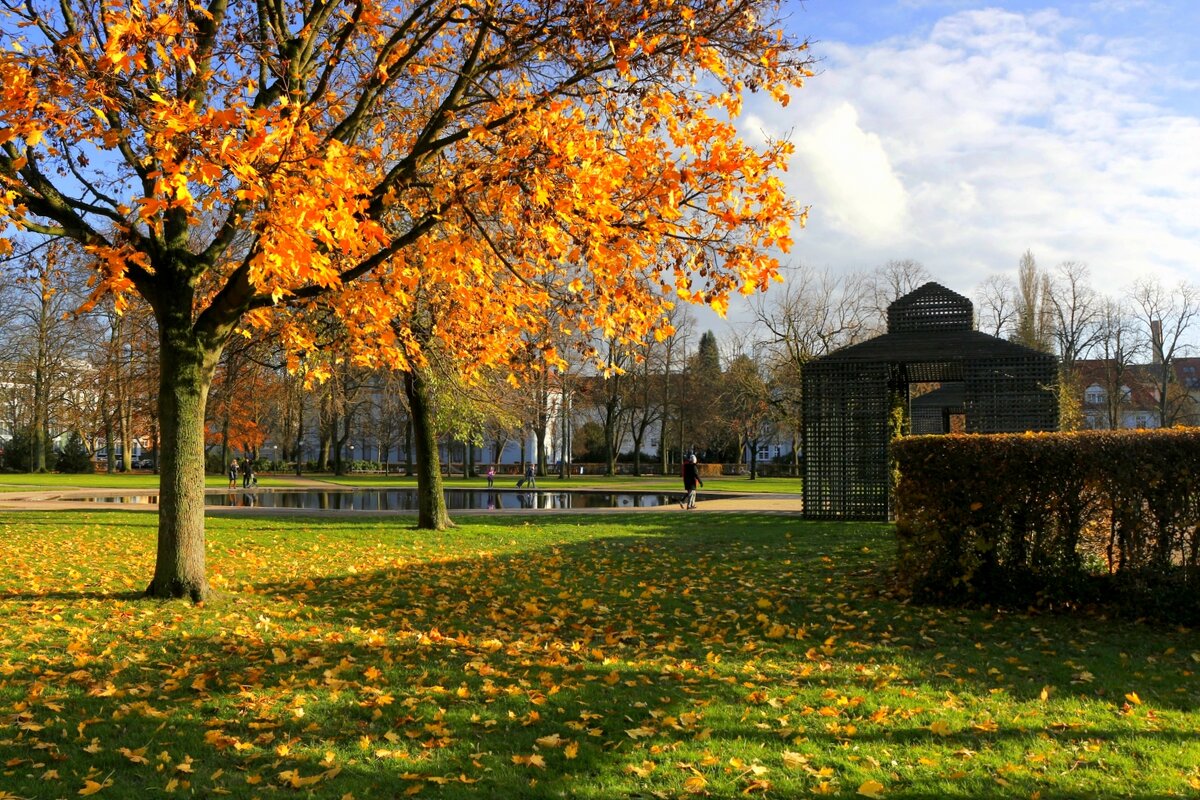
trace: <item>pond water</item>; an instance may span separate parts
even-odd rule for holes
[[[569,491],[500,489],[494,490],[448,489],[444,492],[449,510],[560,509],[603,508],[637,508],[667,506],[680,503],[683,493],[638,492]],[[279,490],[278,490],[258,490],[206,493],[205,503],[210,507],[249,507],[318,510],[412,511],[417,510],[417,495],[414,489]],[[157,503],[157,495],[113,495],[85,499],[103,503],[136,504]]]

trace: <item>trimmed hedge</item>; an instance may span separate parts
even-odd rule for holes
[[[906,437],[893,442],[893,455],[900,474],[895,503],[901,577],[919,599],[1020,604],[1100,603],[1128,615],[1154,617],[1193,624],[1200,622],[1200,428],[1172,430]]]

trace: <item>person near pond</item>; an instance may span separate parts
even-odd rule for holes
[[[703,483],[699,476],[696,456],[693,454],[685,457],[682,472],[684,487],[687,494],[684,500],[680,504],[681,508],[690,509],[695,509],[697,486],[702,487]]]
[[[518,489],[527,485],[531,489],[536,489],[535,470],[533,463],[531,461],[526,467],[523,478],[519,479],[517,482]]]
[[[236,488],[237,479],[239,472],[239,465],[237,459],[233,459],[229,466],[228,472],[229,482],[229,489],[233,489]]]
[[[494,488],[495,468],[494,466],[489,466],[486,474],[487,480],[487,487],[490,489]]]
[[[253,463],[251,459],[247,458],[244,462],[242,470],[243,470],[243,488],[251,488],[252,482],[256,483],[254,474]]]

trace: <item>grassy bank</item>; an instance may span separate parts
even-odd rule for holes
[[[386,796],[604,798],[822,794],[899,797],[1160,797],[1192,795],[1200,785],[1200,646],[1194,633],[1104,620],[913,607],[884,592],[893,547],[886,525],[807,523],[783,516],[705,513],[470,519],[448,534],[418,533],[395,519],[209,519],[209,567],[219,597],[202,608],[137,599],[152,570],[155,517],[121,512],[13,512],[0,519],[0,798],[185,796],[367,798]]]

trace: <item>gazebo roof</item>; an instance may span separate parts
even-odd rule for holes
[[[970,331],[974,326],[973,304],[967,297],[958,294],[935,282],[928,282],[894,301],[888,308],[888,333],[901,333],[961,330]]]
[[[1013,342],[973,330],[942,329],[883,334],[855,345],[849,346],[823,357],[816,362],[937,362],[975,360],[1000,357],[1039,358],[1055,359],[1053,355]]]
[[[888,307],[888,332],[857,344],[848,346],[823,357],[813,363],[866,362],[944,363],[999,358],[1055,358],[1050,354],[974,330],[973,305],[970,300],[935,282],[929,282],[896,300]]]

